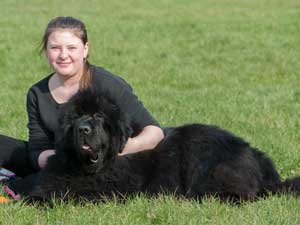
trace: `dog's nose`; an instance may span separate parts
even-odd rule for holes
[[[79,131],[83,133],[87,134],[91,133],[92,130],[90,126],[86,124],[81,125],[79,127]]]

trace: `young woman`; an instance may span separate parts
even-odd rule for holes
[[[110,94],[121,109],[129,115],[136,128],[134,137],[129,138],[127,143],[121,154],[125,154],[152,149],[163,139],[164,135],[162,130],[157,122],[146,109],[133,92],[131,87],[121,78],[101,68],[89,64],[88,59],[89,46],[88,43],[88,38],[85,26],[80,20],[70,17],[57,17],[50,21],[45,31],[42,42],[42,48],[54,73],[52,73],[32,86],[28,91],[27,102],[29,141],[22,141],[6,136],[0,136],[0,165],[15,172],[18,176],[23,176],[40,169],[46,165],[48,157],[54,154],[55,132],[59,125],[58,120],[59,109],[65,103],[76,93],[81,89],[93,87],[97,91]]]

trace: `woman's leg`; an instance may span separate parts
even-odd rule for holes
[[[20,140],[6,136],[2,135],[0,135],[0,167],[3,167],[14,172],[17,176],[21,176],[21,177],[25,176],[34,172],[34,170],[31,165],[29,160],[28,147],[28,143],[25,141]]]

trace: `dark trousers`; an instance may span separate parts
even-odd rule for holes
[[[34,170],[31,164],[29,159],[28,148],[28,142],[9,137],[8,136],[0,135],[0,166],[12,171],[18,175],[16,176],[21,176],[21,177],[25,176],[34,172]]]

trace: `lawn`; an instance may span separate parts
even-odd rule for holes
[[[46,25],[50,18],[60,15],[71,15],[85,21],[89,34],[91,62],[125,78],[133,87],[136,93],[162,126],[172,126],[186,123],[197,122],[217,125],[243,137],[254,146],[266,152],[274,161],[283,178],[300,174],[300,12],[300,2],[296,0],[164,0],[128,0],[124,1],[82,0],[49,1],[37,0],[1,0],[0,29],[0,81],[1,85],[0,118],[0,133],[22,139],[27,139],[27,117],[25,107],[27,90],[30,86],[51,72],[43,55],[39,55],[39,45]],[[0,206],[1,224],[177,224],[300,224],[300,200],[290,196],[276,196],[237,206],[221,203],[215,198],[206,199],[201,203],[179,199],[169,196],[162,196],[156,199],[151,199],[146,196],[138,196],[122,204],[113,201],[101,204],[71,204],[57,203],[51,208],[40,208],[19,202]]]

